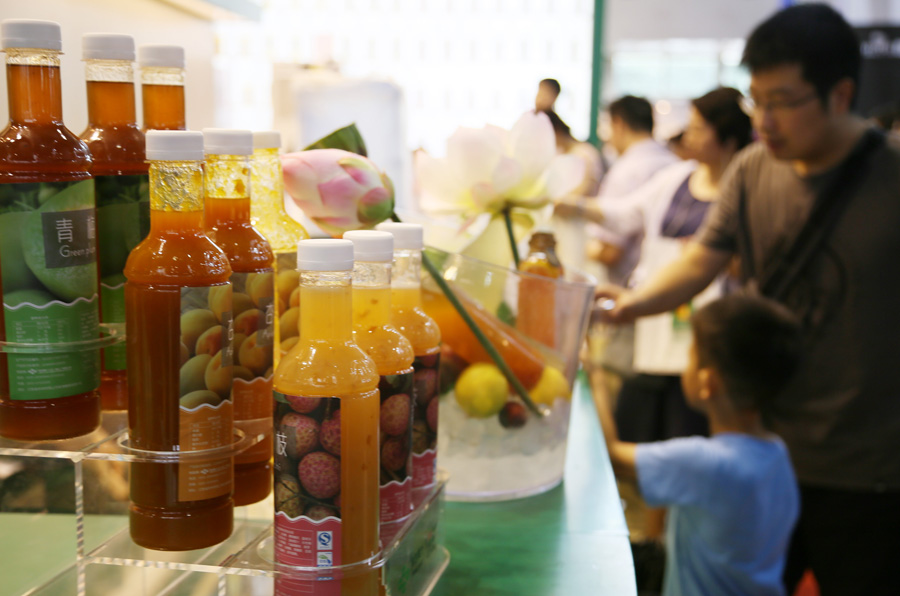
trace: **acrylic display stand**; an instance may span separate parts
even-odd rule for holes
[[[137,596],[170,595],[267,596],[275,593],[276,577],[313,582],[336,582],[360,573],[378,573],[389,595],[414,596],[430,594],[449,562],[449,554],[442,543],[439,523],[447,478],[443,472],[412,515],[401,523],[395,537],[377,556],[366,562],[332,568],[289,568],[274,564],[272,555],[273,497],[253,505],[235,508],[234,529],[228,540],[209,548],[178,552],[155,551],[137,546],[130,538],[128,526],[128,465],[133,462],[168,463],[231,456],[253,446],[265,436],[236,427],[234,444],[212,452],[159,453],[130,449],[127,437],[127,415],[123,412],[105,412],[100,428],[85,436],[60,441],[22,442],[0,438],[0,537],[9,551],[0,562],[0,593],[28,596],[84,595],[121,595]],[[12,353],[44,353],[63,349],[58,345],[0,344],[0,350]],[[94,345],[77,346],[81,349],[98,349],[122,340],[120,329],[113,328]],[[11,546],[21,545],[21,556]]]

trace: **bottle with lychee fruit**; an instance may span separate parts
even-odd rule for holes
[[[232,271],[233,381],[231,387],[235,423],[245,434],[264,437],[261,441],[235,456],[234,481],[234,504],[241,506],[261,501],[271,492],[272,480],[271,392],[272,387],[275,307],[274,294],[273,253],[266,239],[250,224],[250,156],[253,150],[252,132],[248,130],[205,129],[203,133],[205,154],[205,224],[208,236],[227,254]],[[214,341],[207,345],[205,337],[199,337],[196,349],[214,353],[217,347]]]
[[[299,341],[281,360],[274,377],[275,421],[275,505],[274,548],[279,574],[276,580],[276,594],[344,594],[377,595],[379,572],[366,566],[379,550],[379,434],[380,408],[378,370],[373,360],[353,341],[352,298],[353,243],[348,240],[301,240],[297,253],[302,308]],[[290,575],[290,567],[333,567],[359,564],[363,574],[345,569],[336,581],[315,581]]]
[[[412,464],[413,472],[414,505],[421,501],[436,481],[436,459],[439,399],[439,370],[441,331],[433,319],[422,310],[421,275],[422,252],[424,248],[423,229],[420,224],[385,222],[377,226],[378,230],[390,232],[394,237],[394,256],[392,276],[392,323],[412,344],[415,356],[414,363],[413,407],[414,411]]]
[[[391,324],[391,272],[394,243],[393,235],[383,231],[358,230],[344,233],[344,237],[354,243],[353,300],[354,340],[375,361],[380,377],[380,501],[381,539],[383,547],[387,548],[412,510],[412,431],[413,421],[412,392],[414,380],[414,354],[411,342]]]
[[[130,254],[125,265],[125,292],[129,434],[130,446],[144,456],[131,465],[130,533],[135,544],[157,550],[187,550],[212,546],[230,536],[233,523],[232,481],[234,464],[228,450],[233,441],[231,314],[232,310],[231,271],[226,254],[212,242],[203,230],[203,135],[197,131],[150,131],[146,137],[146,154],[150,164],[150,233]]]
[[[283,173],[280,155],[281,137],[277,131],[255,131],[253,135],[253,156],[251,162],[252,175],[251,192],[251,223],[268,241],[274,253],[275,283],[275,339],[274,364],[277,369],[281,354],[285,353],[299,341],[299,277],[296,260],[296,248],[299,241],[310,238],[308,233],[303,226],[292,218],[285,210]]]

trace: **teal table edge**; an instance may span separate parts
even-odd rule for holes
[[[447,502],[441,520],[444,543],[451,555],[450,564],[432,594],[439,596],[475,595],[480,596],[636,596],[634,568],[624,516],[613,472],[588,385],[583,375],[579,375],[573,398],[564,480],[561,485],[541,495],[510,501],[485,503]]]

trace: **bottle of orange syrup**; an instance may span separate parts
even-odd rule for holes
[[[387,548],[412,510],[412,452],[414,353],[411,342],[391,324],[391,273],[394,244],[393,235],[389,232],[360,230],[347,232],[342,236],[354,243],[353,300],[354,340],[374,360],[380,376],[380,430],[381,434],[380,463],[380,503],[381,539],[383,547]]]
[[[59,23],[11,18],[0,23],[0,35],[6,58],[6,76],[9,105],[9,122],[0,135],[0,342],[42,344],[55,351],[40,353],[0,353],[0,436],[18,440],[45,440],[70,438],[92,432],[100,423],[100,350],[94,349],[67,350],[54,344],[89,342],[99,337],[99,312],[94,185],[90,175],[91,159],[89,149],[63,123],[60,69],[61,35]]]
[[[375,229],[390,232],[394,237],[394,255],[392,277],[392,324],[411,341],[415,355],[413,395],[414,399],[413,446],[412,466],[413,472],[414,506],[421,502],[436,481],[436,461],[439,397],[439,370],[441,331],[435,321],[422,310],[421,280],[422,252],[424,248],[423,228],[420,224],[389,222],[382,222]]]
[[[563,277],[564,271],[555,251],[556,241],[552,231],[540,229],[531,235],[529,242],[529,255],[520,263],[519,270],[533,275],[522,277],[519,284],[517,301],[518,311],[516,322],[516,328],[530,338],[552,348],[556,346],[556,326],[554,318],[556,311],[556,283],[552,281]]]
[[[133,541],[140,546],[160,550],[190,550],[214,545],[231,535],[233,524],[233,409],[231,391],[233,373],[231,268],[225,253],[207,236],[203,226],[203,134],[190,131],[149,131],[146,136],[146,153],[150,166],[151,232],[131,253],[125,267],[126,342],[127,346],[129,445],[141,458],[131,464],[130,530]]]
[[[302,240],[298,245],[297,261],[300,274],[301,308],[300,340],[281,360],[274,379],[275,417],[275,504],[274,547],[277,566],[276,593],[282,596],[297,594],[351,594],[365,596],[378,595],[380,568],[368,566],[379,554],[379,433],[380,411],[378,367],[354,340],[352,310],[353,243],[345,239]],[[316,582],[290,575],[290,567],[333,567],[354,565],[355,571],[345,568],[339,580]]]
[[[85,62],[88,108],[88,126],[80,136],[87,145],[93,157],[92,172],[95,182],[98,255],[100,271],[100,303],[101,323],[124,324],[125,318],[123,270],[129,253],[149,232],[149,195],[148,166],[145,161],[145,138],[136,121],[134,73],[135,49],[134,39],[129,35],[94,33],[82,37],[82,57]],[[119,344],[102,350],[101,401],[104,410],[125,410],[128,402],[125,345]]]
[[[185,101],[185,57],[184,48],[176,45],[149,44],[138,47],[138,63],[141,69],[141,79],[143,126],[144,130],[186,130]]]
[[[250,190],[251,186],[250,159],[253,149],[252,132],[248,130],[204,129],[203,134],[205,155],[205,225],[208,236],[226,253],[231,267],[234,367],[232,391],[235,425],[246,433],[264,436],[258,443],[235,456],[234,501],[237,507],[261,501],[272,491],[272,417],[271,406],[275,312],[274,295],[273,254],[268,242],[251,224]],[[195,352],[215,350],[200,337]]]
[[[299,241],[309,238],[309,234],[303,226],[292,218],[285,209],[284,183],[280,156],[281,136],[278,131],[259,131],[253,133],[253,156],[251,162],[252,175],[251,192],[251,223],[268,241],[274,253],[275,263],[275,314],[276,318],[274,361],[276,369],[281,356],[299,341],[299,275],[296,262],[296,248]]]

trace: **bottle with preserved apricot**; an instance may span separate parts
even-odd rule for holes
[[[185,107],[185,56],[183,47],[175,45],[151,44],[138,47],[138,62],[141,68],[142,109],[144,130],[186,130]]]
[[[230,536],[233,523],[232,479],[233,407],[231,395],[233,373],[231,268],[226,255],[206,234],[203,227],[203,134],[189,131],[149,131],[146,137],[146,152],[150,165],[151,226],[149,235],[131,253],[125,266],[125,284],[129,406],[128,410],[130,446],[144,457],[131,465],[130,531],[133,541],[143,547],[161,550],[187,550],[211,546]]]
[[[0,342],[42,344],[52,353],[0,353],[0,436],[21,440],[43,440],[69,438],[91,432],[100,422],[100,350],[92,349],[67,350],[58,344],[96,340],[99,336],[99,308],[94,183],[90,176],[91,160],[89,149],[63,124],[60,70],[61,36],[59,24],[48,21],[13,19],[0,23],[8,86],[9,121],[0,138]]]
[[[439,373],[441,330],[432,318],[428,316],[422,308],[421,278],[422,252],[424,248],[423,228],[420,224],[385,222],[378,225],[376,229],[392,233],[394,237],[394,256],[392,276],[392,324],[411,341],[415,355],[413,396],[414,400],[413,446],[413,479],[414,501],[418,501],[436,481],[436,459],[439,399]]]
[[[231,267],[234,360],[232,392],[235,423],[245,433],[264,437],[260,442],[235,456],[234,485],[234,502],[237,507],[263,500],[272,490],[272,415],[271,404],[275,313],[274,294],[273,254],[268,242],[251,224],[250,189],[251,185],[250,162],[253,146],[251,130],[205,129],[203,133],[205,148],[205,224],[208,236],[227,254]],[[197,350],[203,348],[203,336],[198,339]]]
[[[90,149],[93,159],[92,173],[95,180],[96,211],[100,276],[100,295],[101,323],[123,324],[125,319],[123,270],[129,253],[149,232],[149,192],[144,135],[136,121],[134,73],[135,47],[132,36],[113,34],[85,34],[82,39],[82,57],[85,62],[88,106],[88,126],[80,136]],[[127,408],[126,350],[123,343],[102,350],[101,402],[104,410],[122,410]]]

